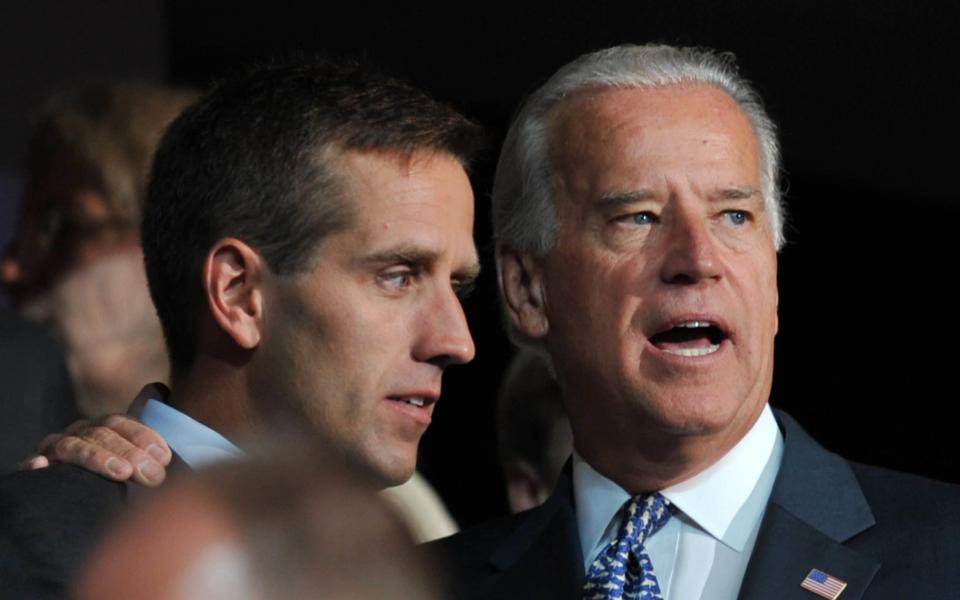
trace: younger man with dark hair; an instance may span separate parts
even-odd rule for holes
[[[476,128],[452,110],[408,86],[349,66],[301,62],[260,68],[224,84],[186,112],[170,128],[157,155],[145,210],[142,239],[150,289],[164,330],[172,365],[172,391],[148,385],[134,404],[135,412],[166,439],[180,463],[192,468],[242,453],[237,445],[250,436],[293,429],[311,433],[383,486],[409,479],[415,467],[417,444],[430,421],[445,366],[471,361],[475,350],[457,295],[475,279],[479,266],[472,238],[473,195],[464,169],[478,139]],[[13,475],[0,482],[0,559],[4,581],[16,581],[34,597],[60,596],[104,526],[127,498],[126,487],[68,465]]]

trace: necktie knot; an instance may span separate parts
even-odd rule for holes
[[[626,531],[620,536],[631,542],[631,546],[643,545],[645,541],[665,524],[671,516],[670,505],[669,501],[659,493],[655,493],[644,496],[636,496],[629,501],[626,508],[626,517],[623,527]]]
[[[633,498],[626,503],[624,518],[617,536],[598,556],[589,570],[584,588],[584,600],[616,599],[657,600],[663,598],[652,565],[643,544],[670,519],[671,513],[669,501],[658,493]]]

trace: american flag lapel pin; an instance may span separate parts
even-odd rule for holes
[[[808,573],[799,586],[827,600],[836,600],[847,586],[847,582],[841,580],[815,568]]]

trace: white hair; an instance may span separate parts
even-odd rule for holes
[[[557,228],[557,216],[553,196],[553,182],[548,147],[550,135],[549,114],[552,108],[573,92],[587,87],[646,88],[695,83],[715,86],[729,95],[745,114],[753,128],[759,142],[763,195],[776,248],[780,249],[784,241],[783,228],[784,218],[778,181],[780,157],[775,125],[767,114],[757,93],[749,83],[738,74],[734,56],[729,53],[716,53],[710,50],[659,45],[622,45],[584,55],[563,67],[527,99],[509,129],[497,166],[492,196],[493,231],[496,240],[506,242],[519,251],[541,256],[549,252],[555,243]]]

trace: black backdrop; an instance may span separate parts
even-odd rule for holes
[[[510,9],[485,3],[376,3],[364,1],[284,4],[205,3],[177,0],[165,4],[167,61],[171,81],[204,85],[241,63],[293,48],[357,55],[410,79],[489,127],[494,148],[473,177],[478,196],[477,235],[487,269],[467,309],[479,352],[475,362],[445,374],[444,395],[422,447],[422,467],[463,525],[505,511],[495,453],[492,398],[511,349],[500,331],[490,257],[487,201],[496,146],[519,99],[561,64],[583,52],[618,43],[655,41],[712,47],[736,52],[746,76],[756,82],[782,132],[790,222],[780,265],[781,302],[774,403],[789,410],[828,447],[855,459],[960,482],[953,416],[960,322],[953,284],[957,220],[958,58],[955,15],[920,3],[846,3],[833,0],[725,3],[620,1],[514,5]]]

